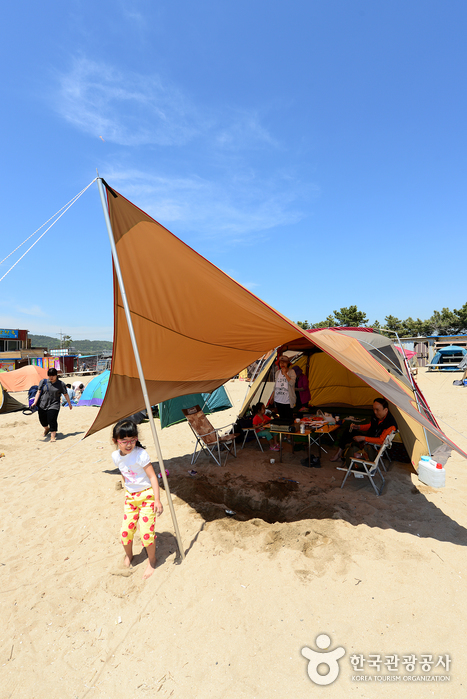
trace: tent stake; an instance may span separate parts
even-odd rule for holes
[[[185,555],[167,478],[162,454],[150,403],[136,339],[132,322],[131,315],[120,267],[110,219],[105,198],[105,193],[101,178],[97,177],[97,182],[112,253],[113,260],[123,303],[129,331],[145,404],[149,420],[162,478],[174,527],[181,559],[185,560]]]

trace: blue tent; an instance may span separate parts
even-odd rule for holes
[[[445,366],[432,367],[443,371],[452,371],[457,370],[458,366],[462,361],[467,352],[465,348],[458,346],[452,345],[439,349],[431,361],[430,365],[445,364]]]
[[[186,420],[181,410],[198,404],[204,411],[207,414],[231,408],[232,405],[223,386],[210,393],[192,394],[171,399],[159,404],[159,414],[161,422],[161,429]],[[101,406],[107,389],[111,371],[107,370],[92,379],[86,387],[78,403],[78,406]]]
[[[85,388],[81,397],[78,403],[78,406],[101,406],[107,389],[110,375],[110,371],[108,370],[98,375],[91,380]]]
[[[159,404],[159,413],[161,424],[161,428],[168,427],[186,420],[181,410],[199,405],[203,410],[207,414],[231,408],[232,405],[223,386],[221,386],[210,394],[206,393],[193,394],[177,397]]]

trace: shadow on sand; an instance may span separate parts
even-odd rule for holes
[[[170,471],[169,483],[172,494],[188,504],[208,522],[225,519],[241,521],[261,519],[268,523],[288,523],[310,520],[340,519],[354,526],[361,524],[382,529],[390,529],[419,537],[451,542],[456,545],[467,545],[467,529],[448,516],[424,495],[439,492],[421,484],[415,486],[411,481],[412,466],[393,461],[385,475],[386,484],[381,496],[377,498],[368,479],[348,479],[344,489],[340,488],[344,473],[335,469],[335,465],[324,459],[321,469],[308,469],[300,465],[301,454],[284,454],[284,463],[269,467],[269,453],[262,454],[248,447],[238,452],[238,459],[229,457],[226,467],[219,467],[202,454],[194,467],[190,465],[191,454],[165,460],[165,468]],[[176,551],[175,538],[170,544],[170,550]],[[188,473],[193,468],[197,471],[193,477]],[[234,511],[234,515],[227,515],[226,510]],[[255,462],[259,466],[255,476]]]

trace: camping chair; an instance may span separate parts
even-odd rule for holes
[[[384,462],[384,458],[388,460],[389,464],[393,462],[392,461],[390,454],[390,449],[391,451],[393,441],[395,437],[398,433],[398,430],[394,430],[389,436],[390,440],[385,452],[381,455],[381,460],[380,458],[381,465],[386,473],[388,470],[388,466],[387,468]]]
[[[381,495],[385,482],[385,480],[379,467],[379,463],[384,453],[390,446],[396,432],[393,432],[389,435],[388,435],[379,449],[374,461],[366,460],[352,457],[349,466],[337,467],[337,470],[347,471],[340,488],[343,488],[350,473],[354,473],[356,477],[368,477],[375,491],[377,496]],[[380,488],[377,487],[374,481],[376,474],[381,478],[381,484]],[[363,467],[363,470],[357,470],[357,467]]]
[[[231,432],[227,434],[221,435],[220,432],[228,427],[232,427],[233,424],[218,428],[214,428],[206,417],[198,404],[194,407],[182,410],[196,439],[195,449],[192,456],[191,462],[192,466],[197,460],[202,450],[208,452],[218,466],[222,466],[221,457],[221,448],[227,451],[224,466],[229,454],[233,454],[236,458],[236,444],[235,440],[239,435]]]
[[[248,435],[252,431],[256,438],[256,440],[262,452],[264,452],[264,450],[261,444],[260,439],[256,431],[258,427],[244,427],[246,428],[241,428],[244,434],[244,437],[242,445],[242,450],[244,448]]]

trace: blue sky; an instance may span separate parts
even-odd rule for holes
[[[401,0],[264,2],[174,1],[159,0],[44,3],[25,1],[4,6],[0,46],[2,62],[2,223],[1,260],[95,178],[96,170],[115,188],[230,275],[293,320],[320,321],[339,307],[356,304],[372,321],[390,315],[428,318],[435,309],[460,307],[467,301],[463,260],[466,218],[466,5],[464,1]],[[113,310],[110,250],[95,183],[0,283],[0,326],[52,335],[63,332],[77,339],[112,339]],[[28,245],[0,265],[1,277]]]

